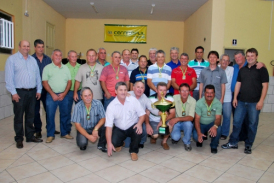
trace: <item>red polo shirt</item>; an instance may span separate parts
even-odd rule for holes
[[[194,69],[190,67],[187,67],[186,75],[186,79],[183,80],[183,74],[181,69],[180,66],[172,70],[171,78],[174,78],[175,79],[175,83],[179,86],[183,83],[186,83],[190,85],[188,86],[192,85],[193,81],[192,83],[192,78],[196,78],[197,80],[197,76],[196,73]],[[179,90],[175,90],[174,88],[174,95],[177,94],[179,94]],[[193,92],[192,91],[190,92],[191,96],[193,96]]]

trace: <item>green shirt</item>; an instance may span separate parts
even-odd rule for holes
[[[196,100],[192,97],[189,95],[187,100],[184,104],[182,103],[180,94],[178,94],[173,96],[175,104],[176,116],[177,117],[181,117],[190,116],[194,118],[195,112]],[[182,116],[183,108],[184,105],[186,115],[184,116]]]
[[[220,101],[218,99],[214,98],[214,100],[213,100],[210,112],[211,112],[209,116],[208,115],[207,105],[204,97],[201,98],[201,99],[197,101],[195,111],[200,117],[200,123],[206,125],[211,123],[215,121],[216,115],[222,115],[222,105]]]
[[[65,65],[68,67],[68,68],[70,72],[71,76],[72,84],[70,90],[74,91],[75,77],[77,73],[79,68],[80,68],[81,65],[78,63],[77,62],[74,68],[69,62]],[[81,87],[81,85],[79,88],[80,91]]]
[[[48,83],[54,93],[61,93],[65,91],[68,81],[71,80],[71,75],[69,70],[67,66],[62,64],[60,68],[53,63],[49,64],[44,68],[42,76],[42,81],[48,81]]]

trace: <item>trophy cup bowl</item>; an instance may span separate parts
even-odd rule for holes
[[[174,103],[165,99],[163,95],[163,94],[162,92],[161,97],[162,97],[160,101],[159,99],[158,101],[153,103],[152,106],[154,108],[156,108],[163,113],[161,115],[162,122],[162,126],[159,127],[159,134],[164,135],[168,135],[169,133],[169,128],[166,124],[166,111],[167,111],[172,107],[174,107]]]

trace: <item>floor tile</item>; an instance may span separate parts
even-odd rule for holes
[[[272,173],[274,173],[274,163],[272,163],[272,165],[268,168],[267,172]]]
[[[10,166],[15,160],[7,159],[9,160],[1,160],[0,158],[0,172],[4,171],[4,170]]]
[[[180,172],[173,170],[170,169],[166,167],[159,165],[157,165],[144,171],[140,173],[142,175],[146,177],[156,181],[159,182],[166,182],[172,179],[180,174]]]
[[[195,177],[193,177],[185,173],[183,174],[182,174],[176,177],[170,181],[167,182],[169,183],[206,183],[206,181],[204,181]]]
[[[64,155],[66,156],[66,157],[75,162],[79,162],[82,161],[96,157],[98,157],[97,155],[90,150],[90,148],[88,148],[84,151],[81,151],[80,149],[77,151],[72,152]]]
[[[255,183],[255,181],[253,181],[237,176],[232,174],[226,173],[225,173],[219,177],[216,181],[213,182],[216,183]]]
[[[31,152],[33,151],[31,151],[27,153],[30,157],[37,161],[40,160],[46,159],[52,157],[57,156],[61,155],[60,154],[50,148],[45,149],[36,151]]]
[[[219,170],[224,172],[225,171],[232,167],[232,166],[237,162],[229,159],[221,158],[213,156],[214,157],[211,157],[207,159],[200,163],[200,165],[201,165],[212,168]]]
[[[268,169],[268,168],[272,163],[272,162],[267,160],[261,159],[253,158],[249,156],[244,157],[242,160],[240,160],[238,164],[244,165],[247,166],[258,169],[263,170],[264,170],[264,171]]]
[[[264,172],[264,171],[249,167],[238,164],[237,164],[232,167],[232,168],[227,171],[227,173],[233,174],[239,176],[253,181],[257,181],[262,175]]]
[[[34,160],[26,154],[25,154],[17,160],[8,167],[10,168],[23,165],[26,164],[35,162],[34,161]]]
[[[71,164],[73,165],[64,166],[66,167],[61,167],[61,168],[50,171],[53,174],[61,180],[65,182],[84,176],[90,173],[90,171],[89,171],[77,164]]]
[[[103,153],[105,154],[102,156],[100,157],[106,159],[110,162],[116,164],[121,163],[127,161],[131,159],[130,153],[126,151],[127,152],[113,152],[111,157],[108,156],[107,153]]]
[[[72,141],[75,142],[75,144],[69,143],[66,145],[61,144],[58,146],[52,147],[52,149],[61,154],[65,154],[70,153],[75,151],[79,151],[79,148],[77,146],[75,140]]]
[[[154,163],[160,163],[164,161],[172,158],[172,156],[165,154],[155,151],[151,151],[153,152],[150,152],[141,156],[140,157],[140,158],[150,161]]]
[[[6,160],[11,159],[16,160],[21,157],[21,156],[25,154],[25,151],[22,149],[8,150],[6,149],[0,152],[0,160]]]
[[[13,177],[17,180],[23,179],[28,177],[36,175],[47,171],[47,170],[36,162],[32,163],[16,167],[7,169],[7,170],[12,176]]]
[[[193,162],[194,163],[199,163],[205,160],[205,159],[209,158],[209,156],[201,154],[202,153],[198,153],[192,152],[191,153],[185,152],[187,153],[183,153],[177,156],[176,157],[189,161]]]
[[[78,164],[92,172],[95,172],[109,167],[115,165],[115,164],[111,162],[107,159],[99,157],[95,157],[84,161],[78,162]]]
[[[0,173],[0,182],[5,183],[15,182],[14,181],[16,180],[6,171],[2,171],[4,172]]]
[[[114,165],[114,166],[109,167],[99,171],[98,171],[94,173],[101,177],[102,177],[108,181],[111,182],[118,182],[134,175],[135,173],[134,172],[122,167],[118,165]]]
[[[74,162],[63,156],[59,155],[60,156],[55,156],[50,158],[41,160],[37,162],[40,164],[48,170],[52,170],[62,167],[69,165],[74,163]]]
[[[175,157],[171,158],[173,159],[169,159],[159,164],[161,165],[174,170],[182,173],[183,172],[187,171],[187,170],[196,165],[195,163],[188,161]]]
[[[223,175],[223,172],[212,168],[207,167],[200,165],[196,165],[196,166],[185,172],[187,174],[194,177],[207,181],[211,182],[218,178],[222,173]]]
[[[30,183],[34,182],[45,183],[62,183],[62,181],[55,176],[49,172],[44,172],[46,173],[43,173],[33,176],[23,179],[18,181],[18,183]]]
[[[150,161],[148,161],[144,159],[139,158],[137,161],[135,161],[129,160],[119,164],[121,166],[137,173],[141,172],[150,168],[156,165],[156,164]]]
[[[108,181],[104,179],[93,173],[91,173],[87,175],[73,180],[68,182],[69,183],[83,183],[87,182],[86,183],[90,182],[99,183],[108,183]]]
[[[265,174],[260,178],[258,182],[261,183],[270,183],[274,181],[274,174],[272,173],[265,172],[267,173],[263,173]]]
[[[143,176],[139,174],[132,176],[126,179],[125,179],[119,183],[157,183],[157,182],[153,180]]]

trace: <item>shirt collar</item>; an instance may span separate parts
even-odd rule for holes
[[[217,66],[216,67],[213,71],[217,70],[218,72],[220,68]],[[209,66],[207,67],[206,68],[206,69],[211,71],[210,66]]]
[[[205,62],[205,60],[203,58],[201,62]],[[199,62],[195,59],[194,60],[195,62]]]
[[[58,68],[60,67],[56,66],[52,61],[52,63],[54,67],[58,67]],[[60,69],[64,67],[64,66],[61,62],[61,66]]]
[[[123,58],[120,63],[121,64],[126,65],[126,63],[124,63]],[[132,64],[136,64],[132,62],[130,58],[129,63],[129,65],[128,66]]]
[[[100,61],[99,60],[98,58],[96,61],[96,62],[101,65],[102,65]],[[104,59],[104,65],[103,66],[107,63],[106,59],[105,61]]]
[[[156,65],[154,66],[158,67],[157,62],[156,62],[152,65]],[[163,67],[165,67],[167,65],[164,63]]]
[[[19,57],[20,59],[24,59],[24,58],[20,51],[18,51]],[[30,57],[30,55],[28,53],[28,58],[27,59],[31,58]]]

